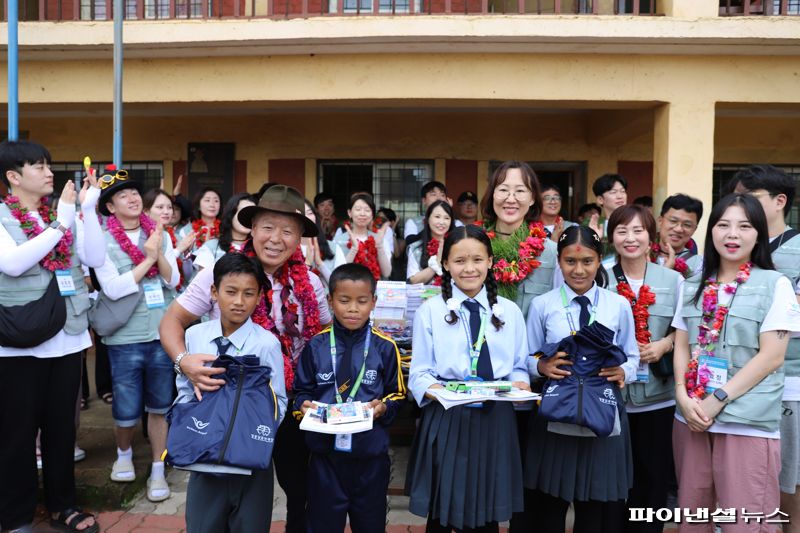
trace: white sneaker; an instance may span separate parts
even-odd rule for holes
[[[85,459],[86,457],[86,451],[76,445],[74,448],[74,462],[79,462]]]
[[[147,497],[150,502],[160,502],[166,500],[172,495],[168,484],[165,478],[154,478],[150,477],[147,481]]]
[[[117,482],[131,482],[135,480],[135,473],[132,459],[122,458],[118,458],[113,464],[110,479]]]

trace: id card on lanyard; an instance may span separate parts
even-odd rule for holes
[[[364,347],[363,361],[359,372],[346,401],[352,403],[360,387],[365,372],[371,337],[372,322],[368,324]],[[344,403],[336,378],[336,358],[337,354],[335,337],[334,332],[334,328],[332,325],[329,336],[331,360],[333,376],[333,381],[337,403]],[[334,447],[335,451],[350,453],[352,450],[352,434],[340,434],[335,437]]]
[[[60,294],[63,296],[71,296],[76,294],[76,288],[70,270],[56,270],[55,274]]]
[[[147,281],[143,283],[144,292],[146,305],[148,309],[161,308],[165,306],[165,301],[161,281],[156,277],[155,279]]]
[[[569,326],[571,335],[575,335],[579,329],[575,327],[575,322],[570,309],[570,305],[571,301],[569,300],[563,284],[560,289],[562,304],[563,305]],[[595,293],[594,300],[592,304],[592,309],[590,312],[590,317],[587,325],[590,325],[595,322],[599,296],[599,288]]]

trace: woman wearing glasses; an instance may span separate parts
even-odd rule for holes
[[[560,188],[554,184],[549,184],[542,187],[541,193],[542,205],[542,209],[541,220],[548,235],[556,243],[563,231],[576,223],[564,219],[561,215],[562,202],[563,198]]]

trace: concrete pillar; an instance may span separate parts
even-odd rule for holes
[[[263,184],[269,182],[269,160],[267,156],[263,154],[263,150],[255,151],[255,150],[247,153],[245,158],[248,162],[247,173],[247,190],[252,193],[257,192]]]
[[[447,184],[446,175],[446,159],[440,158],[436,158],[434,161],[434,180],[438,181],[446,185]]]
[[[307,158],[305,161],[305,197],[312,201],[317,192],[317,160]]]
[[[714,148],[715,104],[712,100],[705,102],[674,102],[662,105],[655,111],[654,146],[654,179],[653,187],[654,205],[660,206],[667,197],[676,193],[686,193],[703,201],[705,213],[709,213],[712,205]],[[701,248],[705,238],[707,215],[704,216],[694,236],[695,240]]]
[[[488,187],[488,182],[490,177],[489,172],[489,161],[477,161],[477,188],[476,193],[480,203]],[[482,219],[483,217],[481,213],[479,213],[477,218]]]
[[[662,0],[657,3],[659,13],[671,17],[689,19],[693,19],[715,17],[719,16],[719,2],[716,0]]]

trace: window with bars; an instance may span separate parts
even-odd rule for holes
[[[141,181],[144,185],[143,190],[146,191],[153,188],[158,188],[163,177],[163,162],[134,162],[132,163],[126,163],[123,168],[129,172],[129,179]],[[51,169],[54,175],[54,195],[58,196],[68,180],[78,180],[77,185],[81,185],[85,171],[82,163],[67,163],[52,163]],[[110,162],[96,162],[92,165],[95,169],[99,177],[105,173],[104,168]]]
[[[736,172],[748,166],[749,165],[715,165],[713,173],[713,200],[715,204],[720,199],[722,187],[731,179]],[[796,165],[774,165],[794,177],[796,188],[796,193],[791,211],[787,219],[787,224],[795,228],[800,227],[800,198],[797,197],[800,192],[800,164]],[[706,206],[707,211],[710,212],[710,208]]]
[[[393,210],[401,220],[401,226],[407,218],[412,218],[421,214],[420,190],[425,183],[434,179],[434,164],[431,160],[415,161],[319,161],[318,166],[318,190],[333,195],[338,219],[345,220],[351,194],[359,192],[367,192],[372,194],[377,208],[387,207]]]

